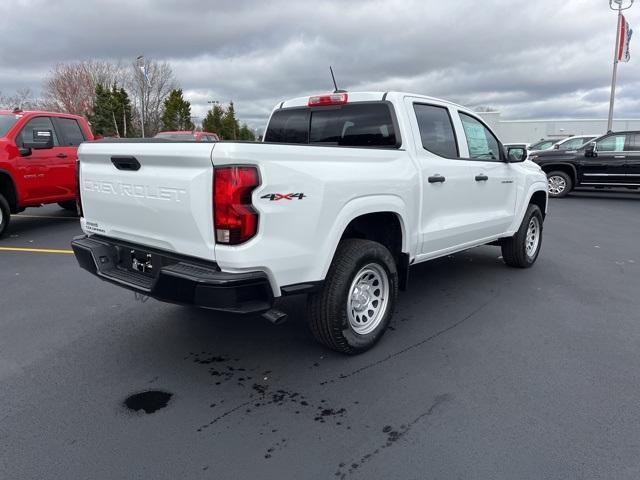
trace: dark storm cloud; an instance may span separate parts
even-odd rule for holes
[[[605,0],[496,0],[492,1],[462,0],[446,2],[429,0],[383,1],[209,1],[119,1],[64,1],[24,0],[0,5],[0,27],[3,39],[0,54],[0,91],[7,93],[24,85],[39,90],[42,78],[54,63],[87,59],[132,59],[139,54],[170,62],[197,115],[205,112],[208,100],[235,101],[240,117],[259,127],[274,104],[280,99],[328,90],[331,86],[327,66],[332,63],[341,86],[349,89],[406,90],[449,98],[464,104],[494,106],[512,118],[592,116],[606,117],[615,19]],[[620,65],[617,116],[640,116],[638,87],[640,50],[633,45],[632,62]],[[640,7],[627,13],[632,25],[640,23]]]

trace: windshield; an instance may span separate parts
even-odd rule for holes
[[[4,137],[15,123],[17,122],[20,116],[12,114],[0,114],[0,137]]]
[[[174,141],[187,142],[197,142],[195,135],[188,134],[190,135],[178,134],[168,134],[160,133],[155,136],[155,138],[161,138]]]

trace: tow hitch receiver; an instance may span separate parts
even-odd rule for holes
[[[133,270],[143,273],[149,274],[153,272],[152,258],[151,254],[132,250],[130,251],[131,257],[131,265]]]

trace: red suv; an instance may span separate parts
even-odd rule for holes
[[[77,150],[81,142],[94,139],[88,122],[83,117],[59,113],[39,111],[0,111],[0,238],[6,231],[11,215],[23,211],[26,207],[39,206],[43,204],[58,203],[61,207],[72,211],[76,210],[75,201],[77,186],[76,172]]]

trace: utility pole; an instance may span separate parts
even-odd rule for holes
[[[629,6],[623,7],[624,0],[609,0],[610,9],[618,12],[617,23],[615,48],[614,49],[613,69],[612,78],[609,110],[607,128],[607,132],[612,131],[613,125],[613,118],[617,72],[618,60],[621,37],[620,36],[622,17],[622,11],[631,8],[635,0],[630,0]]]

